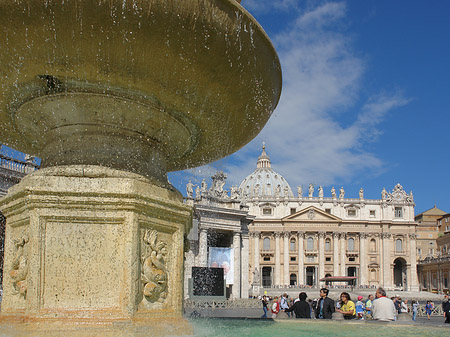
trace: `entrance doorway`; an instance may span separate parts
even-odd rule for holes
[[[265,287],[271,287],[272,285],[272,267],[269,267],[265,266],[267,267],[262,267],[262,286]]]
[[[394,277],[394,284],[396,287],[403,288],[403,290],[406,290],[407,286],[407,275],[406,270],[407,272],[406,261],[402,258],[397,258],[394,262],[394,271],[393,269]]]
[[[346,276],[352,276],[356,277],[357,275],[357,268],[355,267],[348,267],[347,273],[348,275]],[[348,284],[354,286],[356,285],[356,280],[354,279],[350,281],[349,280]]]
[[[311,267],[306,267],[306,285],[311,286],[315,285],[315,267],[309,266]]]
[[[290,274],[290,284],[291,286],[295,286],[297,283],[297,275],[295,274]]]

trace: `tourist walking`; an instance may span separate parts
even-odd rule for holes
[[[377,290],[375,295],[376,299],[372,302],[372,317],[374,320],[387,321],[394,321],[396,316],[397,311],[394,305],[393,301],[386,297],[386,293],[384,289],[380,287]]]
[[[450,296],[446,295],[444,296],[444,300],[442,304],[443,314],[445,319],[445,323],[450,323],[450,304],[449,297]]]
[[[268,298],[265,296],[262,297],[263,312],[264,312],[262,316],[260,317],[263,318],[267,318],[268,302]]]
[[[407,307],[408,300],[406,299],[403,301],[401,301],[401,305],[400,312],[403,313],[408,313],[408,305]]]
[[[354,319],[356,316],[356,312],[355,303],[351,300],[350,296],[347,292],[343,292],[340,297],[341,301],[340,300],[341,304],[340,309],[336,309],[336,311],[342,313],[345,320],[346,319]]]
[[[272,317],[273,319],[276,318],[278,313],[279,313],[280,309],[280,306],[277,295],[274,299],[274,301],[271,308]]]
[[[315,317],[319,319],[332,319],[332,315],[335,310],[334,303],[332,299],[328,297],[329,291],[327,288],[322,288],[320,291],[320,298],[318,302],[317,303],[315,310]]]
[[[287,293],[285,293],[281,296],[280,305],[280,309],[283,310],[289,309],[288,298],[288,297]],[[290,317],[290,312],[287,312],[288,317]]]
[[[419,304],[418,301],[414,300],[412,302],[412,320],[415,321],[416,321],[416,319],[418,311]]]
[[[292,306],[284,311],[288,312],[286,313],[294,312],[296,318],[311,318],[311,309],[310,305],[306,301],[307,295],[304,291],[299,294],[299,300],[294,302]]]
[[[430,320],[430,317],[432,313],[433,307],[433,303],[429,300],[428,300],[426,305],[425,308],[428,320]]]

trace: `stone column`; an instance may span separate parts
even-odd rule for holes
[[[368,285],[368,281],[367,274],[368,270],[367,263],[367,259],[366,244],[367,234],[365,233],[360,233],[359,240],[360,238],[359,260],[360,258],[360,267],[359,284],[362,285]]]
[[[240,233],[238,232],[234,232],[233,235],[233,239],[234,261],[234,281],[232,289],[232,293],[233,299],[241,298],[240,294],[241,282],[241,270],[240,266],[241,260],[241,240]]]
[[[339,234],[338,232],[334,232],[333,235],[333,276],[339,276]]]
[[[305,282],[304,277],[304,237],[305,233],[303,232],[299,232],[297,233],[298,237],[298,284],[303,286]]]
[[[200,229],[199,240],[199,244],[198,263],[197,261],[198,266],[202,267],[206,267],[207,265],[207,230],[206,228],[202,228]]]
[[[249,238],[248,234],[242,234],[242,243],[241,266],[241,276],[242,274],[241,283],[241,297],[244,298],[248,298],[249,292]]]
[[[253,272],[257,271],[260,276],[260,282],[258,283],[261,283],[261,279],[262,275],[260,269],[260,234],[259,232],[255,232],[253,233],[254,243],[254,267],[252,272]],[[254,281],[253,279],[253,283],[255,283]]]
[[[318,273],[318,277],[317,284],[319,284],[319,280],[325,276],[325,260],[324,253],[325,249],[324,240],[325,236],[325,232],[320,232],[318,233],[319,239],[319,244],[318,251],[319,249],[318,264],[319,268]]]
[[[275,276],[275,285],[280,285],[281,283],[281,272],[280,253],[280,239],[281,233],[279,232],[275,232],[275,272],[274,270]]]
[[[346,235],[345,233],[341,233],[340,238],[340,275],[338,276],[346,276]]]
[[[392,286],[391,278],[392,276],[390,259],[391,261],[390,254],[390,242],[391,234],[389,233],[384,232],[383,234],[382,232],[383,254],[383,286],[388,288]]]
[[[290,284],[289,271],[289,244],[289,232],[285,232],[283,233],[284,239],[284,243],[283,262],[283,283],[285,286]]]
[[[419,289],[419,284],[417,276],[417,261],[416,250],[417,252],[416,243],[416,234],[413,233],[409,235],[410,243],[410,253],[411,277],[408,283],[410,292],[411,291],[418,291]]]

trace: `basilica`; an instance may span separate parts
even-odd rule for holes
[[[204,179],[199,187],[188,182],[186,203],[194,207],[193,227],[188,237],[190,247],[185,256],[185,295],[189,296],[188,284],[192,274],[192,267],[222,267],[228,274],[226,284],[228,298],[243,298],[260,293],[264,287],[315,287],[324,285],[327,279],[340,277],[358,287],[382,286],[386,288],[413,291],[418,290],[416,252],[416,223],[414,219],[414,202],[412,192],[406,193],[399,183],[390,192],[383,188],[380,199],[366,199],[362,187],[357,197],[346,197],[344,187],[330,189],[329,196],[321,186],[297,186],[295,195],[286,179],[274,171],[264,146],[256,164],[256,169],[243,180],[240,185],[231,187],[229,191],[224,190],[226,176],[222,171],[215,174],[209,187]]]

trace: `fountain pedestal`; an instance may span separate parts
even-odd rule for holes
[[[8,195],[0,201],[0,207],[8,220],[6,230],[2,314],[4,321],[13,316],[15,320],[22,318],[29,322],[42,323],[48,330],[48,323],[57,319],[59,328],[64,328],[64,322],[87,324],[91,322],[98,324],[112,322],[116,325],[131,323],[135,326],[145,322],[145,326],[164,328],[164,334],[188,333],[190,328],[182,320],[183,250],[184,237],[191,225],[191,208],[182,204],[182,194],[169,186],[157,185],[149,179],[136,174],[97,166],[62,166],[40,170],[24,178],[21,183],[10,189]],[[177,319],[177,325],[170,325],[170,321]]]

